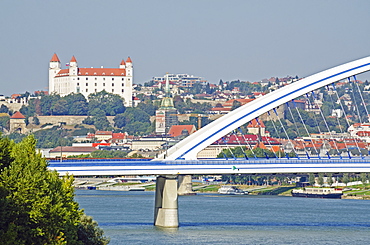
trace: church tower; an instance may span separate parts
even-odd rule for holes
[[[178,118],[177,116],[178,112],[176,108],[174,106],[173,100],[171,96],[169,85],[169,81],[168,74],[166,74],[165,96],[162,100],[160,108],[156,111],[156,134],[168,134],[169,130],[173,125],[177,125],[178,123]]]
[[[49,63],[49,92],[50,94],[55,91],[54,84],[54,78],[58,73],[61,69],[61,63],[56,53],[55,52],[51,59]]]
[[[132,99],[132,94],[133,76],[133,66],[132,61],[130,57],[128,57],[126,61],[127,62],[122,61],[120,67],[125,67],[125,74],[126,76],[124,84],[123,92],[123,96],[125,99],[124,104],[126,107],[130,107],[133,106]]]

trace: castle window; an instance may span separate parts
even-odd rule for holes
[[[86,89],[86,92],[88,92],[88,89]]]
[[[88,83],[86,83],[86,86],[88,86]]]
[[[79,83],[77,83],[77,86],[79,86]]]
[[[95,79],[96,80],[97,80],[96,76]]]
[[[122,94],[124,91],[124,89],[122,89]]]
[[[114,78],[112,78],[112,81],[114,81]]]
[[[114,86],[114,83],[112,83],[112,86]]]
[[[103,83],[103,86],[105,86],[105,83]]]
[[[103,75],[105,75],[104,71],[102,74]]]
[[[86,80],[88,80],[88,77],[86,77]]]
[[[122,78],[122,81],[124,81],[124,78]]]
[[[122,83],[122,86],[124,86],[124,83]]]
[[[105,80],[105,78],[102,79]]]
[[[97,89],[95,89],[95,92],[97,92]]]
[[[95,86],[97,86],[97,83],[95,83]]]
[[[80,80],[79,76],[77,79],[78,80]]]
[[[114,89],[112,89],[112,94],[114,91]]]

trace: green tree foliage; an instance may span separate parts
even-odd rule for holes
[[[327,184],[330,186],[332,186],[333,182],[334,184],[333,180],[333,176],[330,172],[327,176]]]
[[[140,134],[147,134],[151,132],[152,128],[150,120],[150,116],[144,111],[138,108],[127,108],[125,112],[121,114],[116,115],[114,119],[113,119],[115,123],[115,126],[119,128],[124,128],[124,131],[129,132],[127,133],[137,135]]]
[[[104,111],[106,116],[114,116],[125,111],[125,108],[123,104],[123,99],[118,95],[113,94],[109,93],[104,90],[103,91],[91,94],[88,96],[89,102],[88,109],[89,107],[89,112],[90,116],[92,111],[97,108],[102,109],[100,110]]]
[[[148,114],[148,115],[153,116],[154,116],[156,111],[159,108],[155,105],[154,104],[152,100],[145,100],[145,101],[138,104],[137,108],[140,109]]]
[[[8,113],[9,111],[8,107],[3,104],[0,106],[0,113]]]
[[[68,106],[68,114],[71,115],[87,115],[88,111],[88,103],[85,97],[81,94],[80,93],[76,94],[72,93],[64,97],[64,98],[67,102]]]
[[[85,245],[101,245],[108,244],[109,242],[109,238],[105,237],[104,234],[103,230],[102,230],[98,227],[98,223],[90,216],[83,214],[80,218],[80,222],[78,225],[78,240],[83,242],[82,243]]]
[[[324,177],[323,173],[319,173],[318,180],[318,184],[321,186],[323,186],[324,182]]]
[[[315,183],[315,175],[312,173],[310,173],[309,176],[309,183],[312,187]]]
[[[255,157],[260,158],[267,158],[265,157],[271,158],[275,157],[275,153],[267,149],[257,148],[256,148],[252,150],[247,150],[244,146],[242,147],[238,147],[226,149],[223,149],[221,153],[218,154],[217,158],[234,158],[234,156],[237,158],[246,158],[244,157],[253,158]],[[283,154],[280,155],[283,156]]]
[[[9,123],[10,117],[6,115],[4,116],[0,116],[0,131],[4,131],[4,129],[7,129],[8,131],[9,127]]]
[[[0,240],[4,244],[105,244],[108,242],[95,224],[93,224],[93,228],[98,232],[90,232],[85,225],[93,222],[83,222],[83,211],[79,210],[78,203],[74,200],[73,177],[67,176],[59,179],[58,172],[47,170],[47,163],[36,150],[36,141],[33,136],[29,136],[21,142],[17,144],[6,138],[0,137],[0,143],[1,147],[0,156],[1,161],[0,172]],[[88,235],[89,240],[95,240],[106,241],[105,243],[83,243],[87,239],[82,240],[79,232],[85,230]]]

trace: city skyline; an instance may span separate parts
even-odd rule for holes
[[[363,28],[370,18],[367,12],[370,3],[364,0],[352,2],[344,1],[312,1],[308,2],[287,0],[279,1],[188,1],[184,2],[162,1],[80,1],[76,2],[68,0],[61,2],[0,2],[0,9],[2,37],[0,41],[2,53],[0,63],[2,77],[0,94],[7,95],[48,89],[48,64],[53,54],[57,53],[64,67],[74,54],[80,67],[118,67],[122,59],[131,56],[135,70],[134,83],[145,83],[155,76],[161,76],[167,72],[175,74],[182,73],[203,77],[211,83],[236,80],[256,81],[273,76],[282,77],[289,75],[303,77],[343,63],[370,55],[367,42],[370,34]]]

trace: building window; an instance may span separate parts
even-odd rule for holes
[[[97,83],[95,83],[95,86],[97,86]]]
[[[112,83],[112,86],[114,86],[114,83]]]
[[[124,81],[124,78],[122,78],[122,81]]]
[[[124,91],[124,89],[122,89],[122,94]]]
[[[112,78],[112,81],[114,81],[114,78]]]
[[[122,86],[124,86],[124,83],[122,83]]]
[[[114,89],[112,89],[112,94],[114,91]]]
[[[105,78],[102,79],[105,81]]]
[[[79,83],[77,83],[77,86],[79,86]]]
[[[80,80],[79,76],[77,79],[78,80]]]
[[[97,80],[96,76],[95,79],[96,80]]]
[[[97,92],[97,89],[95,89],[95,92]]]
[[[86,83],[86,86],[88,86],[88,83]]]
[[[88,80],[88,77],[86,77],[86,80]]]
[[[105,86],[105,83],[103,83],[103,86]]]
[[[86,89],[86,92],[88,92],[88,89]]]

